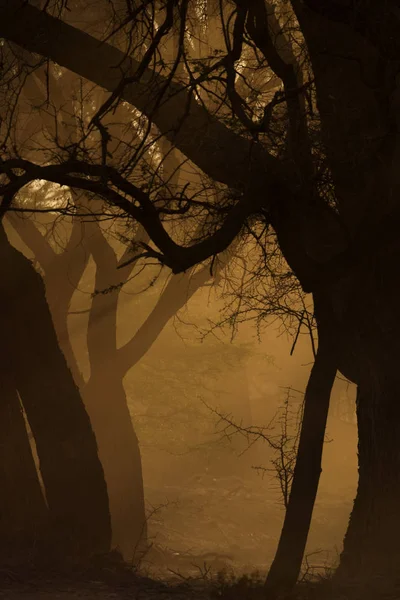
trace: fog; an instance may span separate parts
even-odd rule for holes
[[[309,334],[300,335],[292,355],[293,337],[287,333],[279,320],[265,322],[258,335],[254,321],[241,324],[232,340],[232,330],[226,327],[213,329],[210,324],[219,320],[223,303],[214,288],[202,287],[166,325],[139,362],[127,371],[123,381],[131,419],[139,441],[150,546],[142,556],[141,566],[151,572],[171,576],[177,573],[192,574],[207,567],[216,572],[224,568],[234,569],[236,573],[258,570],[265,573],[274,556],[284,516],[284,505],[278,480],[272,462],[277,455],[266,442],[244,431],[250,428],[272,435],[279,434],[285,401],[289,398],[290,428],[299,409],[313,359]],[[354,410],[354,388],[338,376],[333,392],[323,457],[323,469],[306,552],[306,561],[310,568],[323,570],[336,564],[356,489],[357,477],[356,448],[357,440]],[[153,286],[147,286],[156,272],[148,268],[121,289],[117,315],[117,348],[128,343],[151,314],[168,279],[162,274]],[[68,335],[77,364],[86,382],[90,377],[90,365],[87,338],[95,271],[94,261],[90,260],[73,295],[68,318]],[[98,351],[103,372],[111,381],[113,365],[109,362],[107,346],[99,346]],[[8,229],[11,242],[31,258],[31,253],[12,229]],[[112,508],[117,514],[125,497],[122,486]],[[136,551],[128,543],[124,548],[124,557],[130,561]],[[113,409],[113,400],[110,396],[108,403],[109,419]],[[107,314],[97,314],[98,326]],[[59,339],[62,348],[66,340]]]

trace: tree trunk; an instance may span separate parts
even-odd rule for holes
[[[68,280],[70,276],[67,269],[59,269],[59,274],[52,279],[51,277],[46,277],[45,282],[46,295],[59,345],[67,362],[68,367],[79,390],[82,390],[84,385],[84,379],[73,351],[71,341],[72,335],[68,328],[68,313],[70,308],[71,296],[70,290],[68,289],[71,284]],[[58,293],[54,292],[58,289]]]
[[[20,402],[11,377],[8,365],[4,368],[8,355],[8,350],[4,342],[5,329],[2,325],[2,366],[0,374],[1,401],[0,412],[1,441],[0,480],[1,491],[0,500],[0,560],[2,564],[20,562],[25,563],[29,561],[35,563],[37,558],[37,553],[43,551],[47,533],[48,517],[46,504],[41,489],[30,445]]]
[[[400,384],[400,377],[393,378],[393,372],[388,378],[384,376],[374,386],[371,381],[369,386],[361,385],[358,390],[357,411],[359,434],[358,454],[359,462],[359,480],[357,494],[345,539],[340,566],[336,574],[337,581],[354,581],[367,584],[370,589],[373,584],[380,588],[383,584],[392,586],[400,581],[399,571],[400,559],[400,525],[399,512],[400,490],[400,454],[398,450],[400,437],[400,404],[392,399]]]
[[[312,64],[323,138],[335,189],[338,210],[350,241],[350,252],[335,273],[327,264],[324,271],[331,280],[324,290],[326,307],[330,312],[330,338],[335,345],[339,371],[358,385],[357,415],[359,439],[359,485],[335,581],[340,582],[350,579],[367,587],[370,594],[376,583],[378,587],[398,585],[398,569],[400,562],[400,521],[398,515],[400,496],[400,455],[399,451],[400,411],[397,395],[400,385],[399,367],[400,335],[398,314],[400,249],[398,229],[399,217],[399,130],[400,83],[398,75],[398,34],[398,21],[394,16],[394,2],[382,9],[374,2],[362,2],[341,11],[345,3],[305,1],[293,3],[306,41]]]
[[[400,406],[396,399],[396,393],[400,386],[400,378],[396,373],[398,365],[394,362],[383,370],[379,378],[363,382],[359,387],[357,399],[359,479],[357,493],[344,542],[340,565],[335,578],[338,584],[350,582],[369,589],[382,590],[383,585],[391,589],[400,583],[399,569],[400,559],[400,527],[399,512],[400,490],[400,454],[398,450],[400,435]]]
[[[291,590],[296,583],[300,572],[309,530],[320,477],[323,446],[331,392],[336,373],[336,362],[329,337],[324,330],[323,325],[319,327],[319,341],[317,355],[309,379],[305,395],[304,411],[294,474],[282,532],[276,554],[268,574],[265,586],[268,598],[280,597]]]
[[[55,254],[32,222],[14,217],[10,222],[23,241],[35,255],[45,272],[46,294],[59,343],[75,381],[81,392],[94,431],[106,482],[110,506],[112,530],[112,547],[118,547],[126,559],[130,560],[136,547],[146,536],[144,498],[138,441],[132,426],[123,387],[123,376],[116,360],[116,320],[118,301],[118,292],[96,295],[92,302],[89,321],[88,346],[91,371],[90,381],[86,385],[72,348],[71,339],[73,332],[68,326],[68,315],[72,296],[86,267],[90,254],[96,258],[96,287],[102,289],[121,282],[121,274],[117,269],[116,257],[96,223],[86,223],[84,233],[77,221],[73,222],[70,238],[62,254]]]
[[[359,479],[357,494],[345,539],[340,566],[336,575],[336,581],[341,584],[349,580],[368,587],[387,585],[392,586],[397,583],[400,560],[400,521],[398,515],[400,496],[400,455],[399,451],[400,427],[400,407],[397,396],[400,385],[398,359],[400,352],[398,310],[399,285],[393,274],[397,272],[400,259],[400,244],[389,240],[386,246],[372,247],[366,252],[352,273],[333,283],[327,291],[332,310],[330,318],[330,337],[337,345],[338,366],[345,376],[352,379],[358,386],[357,400]]]
[[[54,543],[65,557],[66,550],[76,557],[108,552],[110,548],[111,532],[107,493],[103,472],[97,453],[97,446],[90,422],[77,388],[58,344],[46,298],[43,282],[28,259],[10,245],[4,231],[1,231],[0,241],[2,258],[0,278],[2,298],[13,334],[10,344],[10,360],[15,381],[35,439],[54,535]]]
[[[87,335],[87,346],[90,364],[90,378],[82,389],[84,401],[95,433],[108,491],[112,528],[112,545],[120,551],[126,560],[137,560],[146,548],[147,534],[141,459],[138,441],[132,423],[123,384],[125,370],[121,363],[117,348],[117,316],[119,296],[119,287],[127,274],[117,270],[118,262],[114,251],[104,236],[99,224],[93,222],[86,225],[85,247],[91,254],[96,264],[95,281],[95,289],[98,293],[93,296],[89,316]],[[111,286],[116,286],[108,293],[100,293]]]
[[[103,368],[93,372],[83,391],[83,395],[86,407],[91,419],[92,426],[95,432],[99,450],[99,454],[107,484],[112,526],[112,546],[121,552],[126,560],[137,562],[146,549],[147,535],[141,458],[138,440],[133,427],[123,384],[123,376],[107,363]]]

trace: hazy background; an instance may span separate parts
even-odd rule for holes
[[[292,357],[290,352],[293,342],[277,320],[265,324],[259,340],[254,323],[242,324],[232,342],[230,329],[223,328],[204,335],[221,316],[222,303],[213,287],[202,287],[167,325],[147,353],[127,374],[124,381],[131,417],[140,443],[151,549],[142,563],[149,568],[192,573],[205,563],[215,570],[228,566],[240,571],[266,570],[275,553],[285,510],[271,462],[275,455],[264,441],[256,441],[239,434],[226,437],[225,424],[215,412],[222,414],[243,427],[269,425],[276,434],[279,430],[279,419],[271,426],[271,420],[283,404],[290,388],[290,408],[296,413],[304,391],[312,363],[312,352],[309,336],[301,334]],[[354,414],[354,388],[339,378],[334,388],[323,459],[323,470],[307,548],[310,564],[321,568],[336,563],[356,489],[356,428]],[[151,312],[166,282],[164,274],[149,289],[145,289],[156,271],[152,266],[126,284],[121,293],[118,308],[117,342],[119,346],[127,342]],[[68,321],[68,332],[77,361],[85,379],[90,375],[86,339],[91,295],[94,289],[94,264],[91,258],[73,296]],[[32,259],[32,254],[12,229],[8,229],[12,243]],[[104,370],[108,368],[105,357]]]

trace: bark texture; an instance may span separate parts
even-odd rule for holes
[[[400,259],[400,244],[396,243],[366,256],[356,273],[332,292],[333,298],[337,294],[331,319],[332,335],[334,327],[338,346],[352,348],[352,354],[342,352],[342,370],[350,372],[359,386],[357,401],[359,480],[357,494],[344,543],[340,566],[337,572],[337,581],[351,580],[370,586],[381,587],[383,582],[390,587],[399,583],[398,566],[400,559],[400,521],[398,517],[398,506],[400,498],[399,420],[399,405],[397,398],[400,382],[397,360],[400,351],[397,312],[397,302],[399,286],[393,275]]]
[[[13,380],[10,376],[10,366],[7,359],[9,350],[5,342],[6,334],[6,328],[2,326],[2,366],[0,374],[1,403],[0,408],[1,439],[0,448],[0,483],[1,487],[0,504],[0,560],[2,564],[31,561],[36,562],[38,555],[45,553],[48,530],[48,513],[45,501],[41,489],[30,445],[20,402]]]
[[[66,555],[73,554],[77,557],[109,552],[111,534],[107,492],[94,434],[83,403],[58,343],[45,295],[43,282],[28,259],[10,245],[3,230],[0,236],[2,298],[13,334],[9,347],[12,374],[33,433],[35,440],[50,513],[54,547]]]

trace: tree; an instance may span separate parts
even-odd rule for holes
[[[112,530],[112,547],[117,547],[127,560],[139,559],[146,546],[146,521],[140,448],[129,411],[123,380],[129,370],[137,364],[150,348],[169,321],[185,304],[196,291],[210,279],[209,269],[203,269],[193,277],[190,273],[171,276],[149,316],[138,327],[135,335],[121,347],[117,349],[117,310],[123,285],[129,278],[134,262],[123,269],[117,270],[117,265],[123,263],[125,254],[118,262],[115,252],[98,223],[94,221],[85,223],[83,232],[80,222],[74,220],[68,242],[63,252],[57,254],[31,219],[21,219],[13,215],[11,223],[38,261],[45,274],[46,293],[59,342],[81,392],[97,441],[100,459],[104,470],[110,506]],[[95,293],[88,308],[89,320],[86,336],[91,377],[85,382],[72,348],[67,325],[71,299],[91,255],[95,262]]]
[[[1,550],[1,558],[3,563],[17,558],[23,561],[27,559],[27,555],[34,556],[34,549],[38,540],[45,538],[43,534],[48,525],[48,515],[28,437],[20,402],[11,373],[11,366],[8,352],[4,352],[5,356],[2,362],[1,377],[2,401],[1,405],[2,441],[2,458],[0,475],[2,488],[0,529],[4,545]],[[2,325],[2,330],[5,338],[6,328]],[[2,321],[7,318],[2,311]],[[38,551],[44,551],[42,546]]]
[[[90,208],[86,199],[82,196],[74,200],[89,212],[85,224],[73,216],[71,225],[64,221],[59,228],[53,219],[42,220],[40,229],[48,230],[44,236],[31,219],[10,214],[11,224],[34,255],[43,273],[47,296],[60,345],[82,395],[95,433],[108,490],[112,525],[112,545],[120,550],[127,559],[131,560],[134,553],[138,559],[146,545],[146,521],[141,460],[138,440],[133,428],[123,384],[126,373],[142,358],[169,320],[211,276],[208,270],[204,269],[192,277],[190,273],[173,276],[150,315],[138,329],[136,335],[121,348],[117,348],[117,310],[121,289],[132,273],[134,261],[119,270],[130,254],[127,250],[119,260],[100,219],[89,218]],[[87,337],[87,346],[90,364],[90,378],[85,382],[72,348],[67,322],[71,299],[87,266],[90,256],[95,262],[95,293],[90,304]],[[47,133],[52,135],[55,124],[47,110],[40,112],[41,121],[29,112],[32,105],[44,106],[46,101],[43,71],[37,70],[24,85],[23,92],[28,101],[28,113],[34,125],[29,131],[32,138],[35,134],[35,125],[41,122],[46,125]],[[57,107],[62,106],[65,113],[64,121],[58,128],[58,136],[66,142],[79,125],[74,116],[77,99],[72,95],[66,98],[59,80],[51,72],[49,76],[52,93],[52,103]],[[179,166],[170,149],[163,160],[163,170],[170,170],[169,185],[179,176]],[[140,227],[135,236],[136,241],[148,239]],[[92,97],[95,106],[101,105],[101,91]],[[73,83],[67,75],[61,81],[73,88]],[[66,227],[67,231],[64,250],[60,252],[62,245]],[[23,203],[28,209],[31,204],[28,197]]]
[[[321,470],[322,453],[331,392],[336,374],[336,363],[332,356],[331,346],[329,336],[325,336],[320,324],[319,346],[307,386],[304,401],[304,409],[296,459],[283,528],[275,557],[267,576],[266,585],[267,593],[274,597],[279,597],[283,592],[290,592],[297,580],[302,563],[315,500],[317,493]]]
[[[358,386],[359,462],[359,485],[338,574],[373,581],[378,574],[395,581],[400,552],[397,507],[400,494],[399,459],[396,449],[399,431],[398,404],[394,395],[398,387],[397,281],[393,278],[398,262],[397,140],[398,136],[398,10],[393,0],[381,7],[370,2],[344,3],[291,0],[277,9],[261,0],[225,6],[224,27],[225,51],[202,65],[198,78],[191,73],[189,86],[172,77],[160,62],[153,61],[164,33],[168,33],[168,21],[140,63],[116,47],[103,42],[47,13],[25,4],[17,10],[3,2],[0,35],[30,51],[43,55],[113,93],[98,115],[101,119],[118,98],[134,104],[185,155],[209,177],[231,190],[217,206],[211,203],[201,212],[193,198],[181,198],[181,204],[159,203],[111,164],[70,158],[44,165],[9,156],[3,163],[3,195],[9,197],[27,182],[38,177],[94,192],[142,224],[156,247],[146,245],[144,253],[181,272],[223,251],[242,230],[245,222],[257,220],[274,229],[281,252],[306,293],[313,293],[318,329],[323,321],[332,354],[339,370]],[[243,80],[242,64],[251,64],[244,52],[260,61],[265,73],[273,71],[283,85],[273,96],[263,95],[258,107],[249,87],[244,98],[235,83]],[[201,239],[175,236],[162,219],[168,210],[182,216],[183,226],[192,210],[208,214],[207,229]],[[202,101],[207,92],[206,82],[216,82],[215,100],[208,111]],[[169,3],[166,10],[176,7],[184,22],[188,3]],[[198,100],[191,98],[194,87],[203,87]],[[219,97],[229,109],[215,112]],[[183,38],[178,59],[182,59]]]
[[[103,554],[109,551],[111,533],[108,500],[103,471],[98,457],[96,441],[80,395],[58,344],[42,281],[29,260],[11,246],[3,229],[0,238],[2,256],[1,279],[2,320],[4,336],[7,373],[3,373],[5,395],[3,399],[6,419],[3,426],[8,422],[10,430],[5,438],[11,454],[4,459],[4,499],[10,502],[14,497],[22,499],[14,506],[9,506],[2,523],[8,538],[17,524],[33,517],[33,522],[26,527],[17,526],[19,537],[12,543],[22,541],[29,546],[36,539],[42,544],[50,544],[47,548],[54,556],[57,550],[68,560],[73,556],[86,558],[96,554]],[[35,438],[49,514],[49,523],[42,505],[44,499],[40,490],[22,414],[20,402],[24,408],[28,422]],[[26,492],[32,493],[32,504],[27,511],[22,511]],[[19,467],[15,482],[10,476],[10,466]],[[18,446],[23,453],[15,460]],[[36,538],[31,538],[34,531]]]

